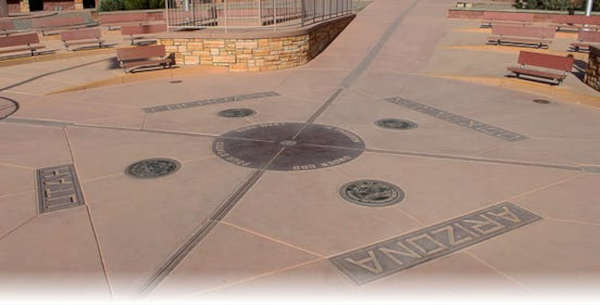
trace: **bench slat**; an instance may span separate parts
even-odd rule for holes
[[[18,35],[14,35],[10,36],[0,37],[0,48],[4,48],[8,47],[28,45],[34,44],[38,44],[39,42],[39,37],[37,33],[28,33],[30,34]]]
[[[170,59],[159,59],[155,60],[151,60],[133,61],[127,62],[122,65],[122,67],[128,69],[136,67],[140,67],[153,66],[162,64],[166,64],[170,62]]]
[[[173,59],[171,58],[165,58],[166,50],[164,45],[155,45],[151,46],[147,46],[128,48],[123,48],[117,49],[117,57],[121,66],[127,71],[131,71],[138,68],[157,66],[169,67],[174,64]]]
[[[553,39],[555,35],[555,29],[551,27],[518,26],[512,25],[498,25],[493,27],[492,28],[492,35],[505,36],[526,37],[530,38],[547,39]]]
[[[528,13],[517,13],[503,12],[499,12],[485,11],[483,15],[483,20],[487,20],[492,21],[496,20],[509,21],[532,22],[534,21],[534,14]]]
[[[135,25],[123,26],[121,27],[121,31],[122,35],[137,35],[155,33],[166,32],[167,28],[166,24],[149,24],[147,25]]]
[[[24,51],[28,51],[33,52],[39,49],[42,49],[46,47],[43,45],[34,45],[32,46],[26,46],[22,47],[12,48],[1,49],[0,52],[0,53],[4,54],[5,53],[11,53]]]
[[[80,15],[74,16],[64,16],[41,18],[36,18],[32,19],[32,27],[35,28],[45,29],[46,28],[57,28],[67,26],[80,25],[85,23],[84,17]]]
[[[548,79],[561,81],[567,76],[563,74],[559,74],[543,71],[518,67],[507,67],[508,70],[517,74],[521,74],[535,76]]]
[[[573,57],[566,56],[562,56],[546,54],[524,51],[520,51],[518,59],[518,63],[522,65],[534,66],[548,68],[567,72],[571,71],[574,60]]]
[[[100,39],[101,37],[101,33],[100,28],[92,28],[90,29],[85,29],[69,31],[61,32],[60,34],[62,42],[63,41],[74,41],[88,39]]]
[[[149,46],[129,48],[121,48],[117,49],[117,56],[119,60],[136,60],[149,58],[156,57],[163,57],[166,55],[165,46],[163,45],[157,45],[153,46]]]

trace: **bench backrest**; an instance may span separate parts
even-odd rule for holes
[[[18,35],[13,35],[4,37],[0,37],[0,48],[19,46],[21,46],[31,44],[35,44],[39,43],[39,38],[37,33],[28,33],[30,34]]]
[[[0,21],[0,31],[15,30],[13,22],[8,20],[4,20]]]
[[[600,32],[596,31],[579,31],[578,34],[578,41],[587,42],[600,42]]]
[[[151,21],[164,20],[164,18],[160,19],[150,16],[146,14],[126,13],[116,13],[114,14],[103,14],[98,16],[98,19],[101,24],[122,23],[135,22],[147,22]]]
[[[559,70],[564,71],[571,71],[574,60],[573,57],[566,56],[562,56],[546,54],[524,51],[520,51],[518,59],[518,63],[522,65],[528,65],[541,67]]]
[[[556,32],[554,28],[548,27],[512,26],[514,25],[494,25],[492,28],[492,34],[497,35],[506,36],[527,37],[545,39],[549,39],[554,38]]]
[[[32,28],[51,28],[76,25],[84,24],[86,19],[81,15],[74,15],[72,16],[63,16],[43,18],[32,18]]]
[[[119,60],[134,60],[150,58],[155,57],[163,57],[166,55],[165,46],[163,45],[154,45],[150,46],[146,46],[127,48],[121,48],[117,49],[117,56]]]
[[[148,25],[138,25],[122,26],[121,29],[121,34],[124,35],[137,35],[155,33],[166,32],[167,28],[166,24],[150,24]]]
[[[574,15],[554,15],[551,19],[553,23],[558,24],[567,24],[584,25],[582,24],[599,25],[600,23],[600,16],[596,16]]]
[[[101,32],[99,28],[93,28],[89,29],[84,29],[62,32],[60,34],[62,42],[63,41],[68,41],[88,39],[99,39],[101,36]]]
[[[486,20],[510,21],[531,22],[533,22],[534,18],[534,14],[528,13],[521,13],[499,12],[495,12],[485,11],[483,15],[483,19]]]

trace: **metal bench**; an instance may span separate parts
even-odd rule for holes
[[[154,45],[150,46],[145,46],[125,48],[121,48],[117,49],[117,58],[121,67],[127,72],[132,72],[137,69],[156,67],[169,68],[174,65],[174,56],[171,54],[167,55],[166,50],[164,45]]]
[[[153,38],[150,34],[165,32],[168,30],[166,24],[148,24],[146,25],[130,25],[121,27],[121,34],[124,36],[128,35],[132,45],[136,44],[133,42],[136,40],[149,39]]]
[[[518,59],[518,63],[521,66],[513,66],[507,67],[507,70],[514,73],[517,78],[521,75],[526,75],[544,79],[547,80],[555,80],[558,86],[566,77],[567,73],[571,71],[574,62],[574,58],[571,56],[563,56],[544,54],[525,51],[520,51]],[[531,67],[537,67],[537,70]]]
[[[101,39],[101,33],[100,28],[92,28],[90,29],[80,29],[71,31],[67,31],[60,33],[60,37],[64,44],[67,49],[75,50],[79,50],[97,46],[99,48],[103,47],[104,40]],[[81,47],[74,49],[70,48],[76,45]]]
[[[578,31],[582,29],[586,24],[589,29],[596,30],[600,27],[600,16],[571,15],[553,15],[551,19],[552,24],[555,26],[557,31]]]
[[[500,25],[527,25],[533,23],[534,19],[534,14],[528,13],[518,13],[504,12],[500,12],[484,11],[483,15],[481,27],[486,28],[492,27],[497,24]]]
[[[492,35],[488,37],[487,44],[498,45],[508,45],[529,47],[542,48],[548,48],[555,34],[555,29],[550,27],[538,27],[520,26],[498,25],[494,25],[492,28]]]
[[[94,24],[87,23],[82,15],[76,15],[72,16],[56,16],[45,18],[32,18],[32,28],[40,30],[43,36],[55,34],[59,34],[60,32],[65,30],[76,29],[93,26]]]
[[[589,52],[590,45],[596,43],[600,43],[600,32],[596,31],[586,31],[580,30],[578,33],[577,41],[570,44],[570,51],[579,52]]]
[[[45,46],[39,44],[39,37],[37,33],[27,33],[29,34],[17,35],[12,35],[8,36],[0,37],[0,53],[6,54],[7,53],[14,53],[7,56],[3,56],[3,60],[4,59],[26,55],[35,56],[37,50],[45,48]],[[23,51],[28,51],[28,53],[23,53]]]

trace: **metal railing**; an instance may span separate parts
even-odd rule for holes
[[[166,0],[166,14],[168,27],[173,30],[182,29],[223,28],[234,28],[285,27],[302,26],[341,16],[352,14],[352,0]]]

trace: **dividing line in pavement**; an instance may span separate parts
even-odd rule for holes
[[[208,220],[204,222],[194,234],[168,258],[166,262],[150,277],[140,290],[140,295],[147,295],[165,279],[168,275],[193,249],[197,245],[208,235],[220,220],[224,218],[240,199],[254,186],[270,165],[285,150],[285,146],[264,166],[259,170],[255,171],[248,180],[244,183],[222,204],[219,207]],[[386,30],[376,44],[361,62],[342,82],[342,88],[338,88],[308,119],[305,123],[306,126],[314,122],[339,96],[344,89],[349,87],[356,78],[362,74],[371,63],[373,59],[379,52],[391,35],[399,25],[410,10],[415,7],[417,1],[415,0],[409,7],[404,10]],[[295,136],[294,138],[298,136],[304,129],[303,127]]]
[[[463,161],[501,164],[523,166],[551,168],[567,170],[580,171],[591,173],[600,173],[600,166],[588,165],[583,166],[559,164],[532,162],[516,161],[496,159],[490,159],[453,155],[438,154],[421,152],[400,151],[370,148],[365,148],[364,151],[374,153],[390,154],[431,158]],[[140,129],[123,127],[88,125],[62,121],[56,121],[32,119],[12,118],[6,118],[0,122],[57,127],[64,127],[69,126],[87,128],[105,129],[112,130],[160,134],[212,138],[223,138],[222,136],[214,135],[185,132],[147,129]],[[310,144],[310,146],[320,146],[339,149],[348,149],[352,150],[352,148],[329,145],[324,145]],[[265,142],[272,142],[266,140],[243,138],[230,138],[232,139]]]
[[[17,87],[36,80],[47,76],[67,71],[72,70],[90,65],[91,65],[105,61],[109,58],[105,58],[103,59],[94,61],[78,65],[73,66],[58,70],[41,74],[36,76],[17,83],[1,88],[0,87],[0,91],[3,91]]]
[[[186,242],[179,247],[166,261],[146,282],[139,291],[141,295],[147,295],[167,277],[170,273],[195,247],[198,244],[215,228],[219,221],[223,219],[237,203],[256,183],[262,176],[266,170],[271,164],[281,153],[286,148],[282,148],[271,160],[260,169],[253,172],[249,179],[244,183],[226,200],[213,211],[212,216],[199,227]]]
[[[409,7],[404,10],[385,31],[376,43],[369,52],[362,60],[342,81],[341,86],[344,88],[349,88],[352,84],[371,64],[374,59],[378,54],[394,32],[407,15],[416,5],[418,1],[414,0]]]

